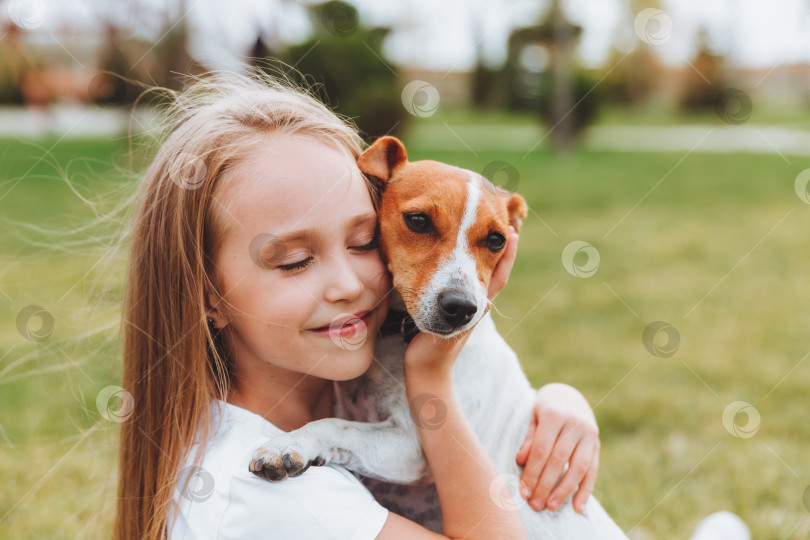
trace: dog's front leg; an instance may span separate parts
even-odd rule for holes
[[[300,475],[312,465],[319,466],[331,463],[341,465],[362,475],[394,483],[409,484],[415,483],[427,476],[429,471],[415,427],[396,420],[393,415],[385,421],[377,423],[354,422],[335,418],[329,418],[315,421],[287,434],[270,439],[254,452],[249,467],[250,471],[260,477],[274,481]]]

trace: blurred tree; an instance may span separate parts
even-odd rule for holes
[[[507,52],[507,58],[502,70],[504,78],[508,85],[508,92],[506,96],[506,104],[509,108],[519,110],[531,110],[536,109],[540,88],[540,76],[548,69],[549,59],[549,53],[546,44],[550,37],[540,34],[539,27],[516,28],[508,37]]]
[[[573,49],[582,31],[581,27],[571,24],[566,18],[562,10],[561,0],[552,0],[551,11],[549,18],[553,36],[552,49],[552,87],[549,97],[549,103],[544,107],[547,121],[552,124],[552,141],[557,151],[567,151],[571,149],[578,131],[583,127],[576,122],[576,117],[572,117],[572,108],[580,105],[574,103],[573,58]]]
[[[601,89],[605,100],[622,105],[635,106],[650,102],[659,90],[663,69],[662,63],[654,50],[655,46],[638,34],[637,18],[642,11],[650,8],[660,10],[660,0],[628,0],[621,10],[622,22],[616,26],[613,37],[614,45],[607,63],[608,69],[601,84]],[[659,31],[662,29],[653,27],[652,32]]]
[[[0,103],[20,105],[24,103],[22,87],[24,78],[32,71],[33,62],[26,52],[20,40],[20,29],[10,20],[4,23],[2,30],[4,37],[0,42]]]
[[[699,34],[698,42],[699,46],[699,51],[695,59],[691,61],[691,65],[683,68],[684,74],[682,78],[683,84],[679,101],[680,108],[686,112],[693,112],[713,109],[719,92],[725,86],[724,65],[723,57],[710,51],[707,42],[706,30],[702,30]]]
[[[189,31],[186,14],[187,13],[186,0],[177,0],[176,17],[168,16],[164,26],[166,30],[161,33],[162,37],[155,45],[152,51],[153,57],[147,68],[148,77],[157,82],[162,86],[173,89],[179,89],[183,86],[184,76],[198,71],[200,66],[193,61],[188,51],[187,46],[189,35]]]
[[[488,68],[479,57],[472,72],[471,83],[471,102],[474,107],[478,108],[490,106],[495,104],[496,100],[495,92],[496,92],[499,71]]]
[[[309,7],[315,30],[313,37],[304,43],[277,52],[276,56],[302,73],[323,84],[326,97],[337,112],[352,118],[368,140],[387,134],[399,134],[408,116],[401,102],[401,90],[396,70],[385,60],[382,50],[382,42],[390,30],[386,28],[365,28],[360,25],[357,9],[342,1],[334,0]]]
[[[504,77],[509,83],[507,104],[510,108],[536,111],[549,126],[553,148],[559,152],[566,152],[572,149],[577,139],[595,117],[599,94],[595,91],[593,83],[585,73],[575,67],[573,56],[574,48],[582,31],[581,27],[570,23],[564,15],[560,0],[552,0],[550,8],[544,18],[537,25],[515,29],[509,36],[507,59],[503,69]]]
[[[188,30],[186,19],[186,0],[176,0],[172,6],[160,6],[161,10],[165,8],[165,16],[159,39],[153,42],[127,38],[111,19],[105,21],[106,44],[100,56],[99,73],[92,80],[89,91],[91,99],[100,105],[113,106],[129,105],[136,101],[146,88],[154,86],[176,89],[182,88],[185,75],[202,72],[202,68],[191,57],[187,50]],[[161,99],[160,94],[151,93],[145,95],[146,102],[152,102]],[[145,9],[141,3],[132,8]]]
[[[475,40],[475,55],[476,59],[471,78],[470,96],[472,105],[477,108],[492,106],[496,106],[504,101],[502,80],[499,76],[501,70],[488,67],[484,61],[483,46],[485,35],[483,31],[484,24],[473,15],[471,19],[472,33]]]
[[[89,91],[90,97],[96,104],[106,106],[121,106],[133,103],[141,92],[141,86],[134,77],[131,66],[133,61],[125,53],[127,45],[121,37],[120,31],[112,24],[108,22],[105,29],[106,41],[105,46],[100,56],[99,67],[100,72],[91,80]]]
[[[624,105],[639,105],[648,102],[655,93],[661,74],[661,63],[656,54],[644,43],[639,43],[627,56],[614,48],[607,63],[611,71],[607,73],[601,84],[602,94],[607,101]]]

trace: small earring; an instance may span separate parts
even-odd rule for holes
[[[212,318],[208,318],[208,324],[209,326],[212,330],[215,329],[215,320]]]

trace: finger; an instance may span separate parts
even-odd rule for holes
[[[554,444],[553,448],[547,458],[541,474],[538,479],[536,487],[530,499],[530,504],[535,510],[539,510],[545,507],[547,502],[548,496],[562,474],[566,465],[570,459],[576,445],[581,439],[564,430],[560,435]]]
[[[519,237],[512,226],[510,226],[505,251],[503,255],[496,265],[491,282],[490,290],[492,299],[506,285],[507,281],[515,262]]]
[[[524,469],[521,475],[521,493],[526,499],[530,499],[531,494],[535,492],[542,472],[551,453],[556,441],[562,430],[563,424],[562,418],[556,415],[548,415],[538,420],[538,428],[535,433]]]
[[[558,509],[568,498],[583,481],[589,470],[593,456],[593,444],[583,439],[577,446],[570,460],[568,468],[561,482],[552,491],[550,495],[546,506],[552,510]]]
[[[488,297],[491,301],[503,288],[507,282],[516,258],[518,240],[518,236],[513,227],[510,226],[505,251],[503,255],[496,265],[490,283],[488,290]]]
[[[525,465],[531,447],[531,443],[535,435],[537,424],[537,417],[533,413],[526,436],[516,456],[516,463],[521,466]]]
[[[452,339],[448,339],[432,334],[420,332],[414,337],[409,346],[436,354],[445,354],[458,349],[459,350],[463,347],[472,332],[468,330],[455,335]]]
[[[451,339],[443,339],[433,335],[420,332],[413,338],[405,352],[405,362],[406,366],[443,370],[451,368],[469,336],[469,330]]]
[[[593,490],[598,472],[599,460],[599,444],[597,444],[595,448],[590,468],[573,499],[573,503],[575,511],[582,513]]]

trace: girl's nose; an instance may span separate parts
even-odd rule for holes
[[[327,302],[337,302],[345,300],[355,300],[361,295],[364,289],[363,283],[357,271],[346,256],[336,257],[326,269],[324,298]]]

